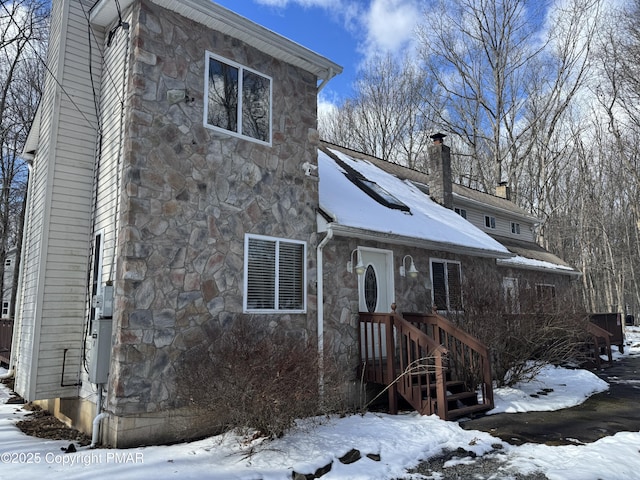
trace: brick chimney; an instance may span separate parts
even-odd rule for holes
[[[452,210],[453,206],[451,165],[450,154],[450,148],[443,143],[443,139],[447,136],[441,133],[437,133],[429,137],[433,140],[433,144],[429,146],[428,152],[429,156],[429,169],[430,173],[429,188],[431,199]]]
[[[496,190],[495,192],[496,196],[507,200],[511,200],[511,192],[510,188],[507,183],[508,182],[500,182],[498,186],[496,186]]]

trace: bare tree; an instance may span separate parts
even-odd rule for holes
[[[0,149],[2,158],[0,164],[0,279],[4,278],[4,270],[7,254],[10,248],[19,245],[28,171],[20,156],[33,120],[40,97],[43,80],[44,68],[41,56],[44,52],[47,36],[49,7],[48,2],[37,0],[21,0],[0,3]],[[3,297],[6,292],[0,292]]]
[[[515,193],[520,187],[520,178],[536,157],[547,152],[535,151],[557,134],[560,122],[585,78],[588,65],[588,54],[594,30],[591,14],[597,9],[599,0],[573,0],[563,10],[549,11],[544,3],[521,0],[434,0],[427,5],[424,25],[418,30],[425,67],[438,84],[440,95],[445,102],[445,108],[434,110],[440,114],[438,120],[461,141],[459,151],[464,160],[457,165],[459,175],[467,177],[469,185],[489,191],[501,181],[509,181]],[[537,171],[547,172],[544,163],[539,160]]]
[[[609,22],[599,30],[598,50],[593,58],[597,67],[591,84],[592,102],[591,128],[593,147],[588,159],[589,168],[583,182],[591,181],[592,189],[586,223],[590,225],[589,234],[583,241],[584,252],[591,255],[584,263],[590,285],[585,284],[592,305],[623,311],[628,306],[637,313],[640,306],[640,196],[638,189],[640,178],[640,0],[631,0],[625,7],[608,15]],[[601,246],[598,252],[594,247],[596,241]],[[596,233],[599,239],[591,240]]]
[[[355,86],[355,94],[344,102],[330,117],[321,119],[319,128],[321,135],[325,140],[413,168],[424,168],[424,151],[431,126],[429,122],[432,115],[425,111],[423,100],[430,86],[423,72],[407,56],[402,60],[395,59],[391,54],[376,57],[367,62],[359,73]]]

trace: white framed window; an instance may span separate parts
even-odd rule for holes
[[[270,145],[272,129],[272,78],[212,53],[206,52],[204,126],[247,139]]]
[[[519,223],[511,222],[511,230],[512,234],[520,234],[520,225]]]
[[[243,308],[245,312],[254,313],[276,313],[280,312],[295,313],[306,313],[306,242],[258,235],[245,234],[244,291]]]
[[[495,229],[496,227],[496,221],[495,217],[491,216],[485,215],[485,226],[486,228]]]
[[[466,209],[456,208],[458,207],[454,208],[455,213],[466,219],[467,217],[467,213]]]
[[[507,313],[515,314],[520,313],[520,307],[519,292],[518,279],[510,277],[503,277],[503,296],[505,304],[505,308]]]
[[[3,317],[7,317],[9,313],[9,302],[3,302],[2,305],[2,311],[1,316]]]
[[[462,287],[461,266],[460,262],[447,260],[435,259],[431,259],[430,263],[432,286],[433,303],[437,310],[456,311],[460,311],[463,309],[462,296]]]
[[[556,292],[555,285],[551,284],[536,284],[535,287],[536,294],[536,298],[538,305],[538,309],[543,312],[553,312],[557,310],[556,297]]]
[[[10,267],[12,263],[12,259],[10,258],[6,258],[5,263],[5,267]]]

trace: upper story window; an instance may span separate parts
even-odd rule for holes
[[[5,263],[5,267],[10,267],[12,263],[12,259],[10,258],[6,258]]]
[[[467,217],[467,213],[466,209],[456,208],[458,207],[454,208],[455,213],[466,219]]]
[[[496,221],[495,217],[486,215],[485,218],[485,226],[486,228],[495,229],[496,227]]]
[[[1,313],[2,317],[4,317],[8,316],[9,310],[9,302],[3,302],[2,305],[2,309]]]
[[[273,313],[282,312],[293,313],[297,312],[301,313],[306,310],[306,244],[299,241],[275,238],[256,235],[245,235],[245,259],[244,312]]]
[[[520,225],[519,223],[511,222],[511,230],[512,234],[520,234]]]
[[[272,82],[271,78],[238,64],[208,52],[206,56],[206,64],[204,122],[206,126],[245,138],[271,145],[271,126]]]

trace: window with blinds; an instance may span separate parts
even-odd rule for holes
[[[461,267],[459,262],[440,260],[431,260],[431,272],[432,278],[433,300],[434,304],[438,310],[457,311],[461,311],[463,307],[462,300],[462,290]]]
[[[246,235],[245,240],[245,277],[244,310],[248,312],[261,312],[265,313],[278,312],[304,312],[306,308],[306,272],[305,268],[306,246],[304,242],[253,235]]]

